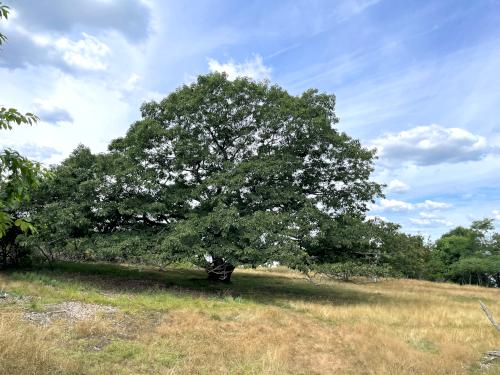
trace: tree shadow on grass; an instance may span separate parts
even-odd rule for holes
[[[62,282],[77,282],[103,293],[126,293],[133,294],[165,292],[180,296],[188,296],[200,298],[241,298],[259,303],[287,307],[287,301],[310,302],[337,305],[383,303],[392,300],[389,296],[357,290],[352,284],[336,283],[314,285],[298,275],[294,278],[271,272],[269,274],[240,272],[236,270],[232,277],[232,283],[224,284],[209,281],[204,270],[188,269],[169,269],[161,271],[142,267],[99,263],[79,263],[61,262],[56,264],[51,268],[44,266],[37,267],[21,273],[11,273],[10,277],[48,284]]]

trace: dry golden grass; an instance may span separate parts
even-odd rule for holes
[[[407,280],[387,280],[376,283],[350,284],[321,280],[319,287],[308,283],[300,274],[281,269],[275,272],[243,270],[236,270],[233,284],[229,287],[210,284],[201,279],[205,276],[195,271],[168,271],[163,273],[108,266],[101,268],[82,266],[50,272],[46,270],[0,275],[0,288],[12,294],[29,295],[33,300],[0,304],[0,374],[309,374],[500,374],[500,366],[480,370],[479,363],[484,352],[500,346],[500,336],[489,323],[479,307],[478,300],[482,299],[500,319],[500,290]],[[120,312],[110,315],[98,315],[82,321],[57,319],[47,326],[22,321],[22,311],[44,308],[44,304],[68,300],[105,304],[117,307]]]
[[[21,314],[9,313],[2,313],[0,316],[0,374],[80,374],[84,372],[83,363],[74,362],[70,358],[66,357],[61,349],[63,342],[60,341],[61,337],[61,329],[57,326],[41,328],[21,322]]]

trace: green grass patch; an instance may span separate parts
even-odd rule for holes
[[[428,353],[436,354],[439,353],[439,348],[431,341],[425,338],[422,338],[418,339],[414,339],[409,341],[409,344],[413,347],[421,351]]]

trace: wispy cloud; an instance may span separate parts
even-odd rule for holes
[[[261,56],[259,55],[254,55],[254,58],[248,59],[241,63],[237,63],[232,59],[227,62],[222,63],[214,59],[209,59],[208,62],[209,70],[212,72],[222,72],[226,73],[229,79],[233,80],[239,77],[248,77],[257,80],[270,79],[271,75],[271,68],[265,65]]]
[[[426,200],[422,202],[416,203],[412,203],[401,200],[391,199],[387,199],[383,198],[385,199],[381,199],[376,203],[371,205],[371,211],[377,212],[378,211],[391,211],[395,212],[404,211],[410,211],[419,209],[428,210],[434,210],[447,209],[452,207],[453,205],[449,203],[445,202],[441,202],[430,200]]]
[[[445,225],[443,226],[449,227],[453,225],[453,222],[448,220],[436,218],[410,218],[410,222],[416,225],[426,227],[426,226]]]
[[[404,182],[397,179],[393,179],[387,184],[387,188],[385,189],[389,192],[394,193],[403,193],[409,190],[410,186]]]
[[[348,19],[365,11],[369,8],[379,3],[382,0],[351,0],[339,3],[339,6],[336,12],[337,16],[337,20],[340,22],[344,22],[348,20]]]

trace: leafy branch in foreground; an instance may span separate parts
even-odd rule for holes
[[[18,125],[25,124],[32,125],[38,121],[38,117],[30,112],[23,114],[14,108],[0,107],[0,129],[12,129],[12,124],[16,124]]]
[[[0,2],[0,20],[3,18],[7,19],[10,9],[8,6],[4,5]],[[0,45],[1,45],[7,41],[7,37],[5,35],[0,33]]]
[[[37,116],[29,112],[24,114],[20,113],[17,109],[13,108],[7,108],[0,105],[0,129],[11,129],[13,124],[27,124],[31,125],[39,120],[38,119]],[[0,2],[0,20],[4,19],[8,19],[10,8]],[[4,34],[0,33],[0,46],[7,41],[7,37]]]
[[[26,158],[21,155],[16,151],[7,149],[0,153],[0,239],[4,236],[9,228],[14,225],[20,228],[23,233],[34,232],[34,228],[27,219],[15,217],[15,212],[22,202],[28,200],[30,195],[30,191],[38,185],[40,180],[45,174],[41,165]]]
[[[27,214],[20,211],[21,205],[29,199],[31,190],[37,186],[43,177],[47,175],[40,163],[32,161],[21,155],[16,150],[4,149],[0,153],[0,268],[12,263],[19,263],[20,258],[25,255],[18,245],[18,235],[32,233],[36,231]],[[22,125],[22,124],[33,125],[39,119],[32,113],[21,114],[16,108],[8,108],[0,106],[0,130],[11,129],[13,124]],[[10,8],[0,2],[0,20],[8,18]],[[6,36],[0,33],[0,45],[6,41]]]

